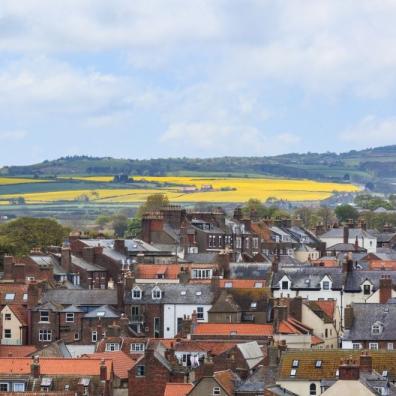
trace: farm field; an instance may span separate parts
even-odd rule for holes
[[[25,178],[2,177],[0,177],[0,178],[0,185],[11,185],[18,184],[37,183],[48,182],[48,180],[41,179]]]
[[[335,192],[353,192],[358,191],[359,187],[349,184],[326,183],[307,180],[271,179],[267,178],[230,178],[173,176],[161,177],[150,177],[134,176],[134,181],[145,181],[171,184],[172,186],[149,188],[129,188],[127,183],[124,188],[118,188],[111,183],[113,176],[95,176],[93,177],[73,177],[74,180],[85,181],[84,188],[66,190],[10,194],[0,194],[0,200],[4,202],[22,197],[26,204],[38,204],[65,201],[78,201],[84,199],[92,203],[136,203],[143,202],[148,195],[156,193],[165,193],[172,202],[188,203],[201,202],[225,203],[232,202],[238,203],[245,202],[251,198],[257,198],[264,201],[271,197],[292,201],[303,201],[322,200],[328,198]],[[195,187],[195,192],[185,192],[186,187]],[[90,181],[93,189],[88,188]],[[99,189],[97,183],[101,183]]]

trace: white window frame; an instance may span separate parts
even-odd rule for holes
[[[222,395],[221,394],[221,388],[219,387],[213,387],[212,394],[214,396]]]
[[[12,320],[12,314],[10,313],[5,313],[4,318],[4,320],[8,321]]]
[[[369,349],[372,350],[378,350],[378,343],[376,342],[372,342],[370,343],[369,344]]]
[[[152,299],[155,300],[160,300],[162,297],[162,292],[160,288],[159,287],[155,287],[152,291]]]
[[[43,323],[48,323],[50,322],[49,319],[50,316],[49,311],[45,310],[46,311],[40,311],[40,322]],[[42,316],[46,316],[46,320],[42,318],[44,317]]]
[[[3,390],[1,390],[2,392],[7,391],[5,392],[9,392],[10,388],[10,384],[7,382],[0,382],[0,388],[2,385],[6,385],[7,389]]]
[[[145,377],[146,372],[145,371],[145,366],[142,364],[136,366],[136,370],[135,373],[136,377]],[[141,374],[139,368],[142,367],[143,367],[143,374]]]
[[[352,349],[357,350],[361,349],[361,347],[362,347],[360,343],[353,343],[352,345]]]
[[[142,297],[142,291],[139,287],[135,286],[132,290],[132,299],[138,300],[139,298],[139,301]],[[135,293],[136,291],[137,295],[135,297]]]
[[[192,271],[192,278],[195,279],[211,279],[212,277],[212,269],[206,268],[193,268]]]
[[[118,343],[106,343],[105,347],[105,351],[107,352],[111,352],[120,351],[120,344]]]
[[[331,287],[330,281],[325,280],[325,281],[322,282],[322,289],[325,290],[330,290],[330,285]]]
[[[388,342],[387,345],[387,350],[394,350],[394,343],[392,342]]]
[[[13,383],[13,391],[16,392],[25,392],[25,383],[23,382],[18,383],[20,382],[16,383]]]
[[[204,307],[200,306],[198,307],[197,308],[197,320],[204,320],[205,314]]]
[[[145,344],[143,343],[132,343],[130,346],[130,352],[144,352],[145,350]]]
[[[52,340],[52,330],[44,329],[40,329],[39,332],[39,341],[42,342],[51,342]]]
[[[75,319],[75,314],[73,313],[66,313],[65,322],[68,323],[74,323]],[[70,321],[70,317],[71,315],[71,319]]]
[[[98,338],[98,332],[96,331],[92,331],[91,334],[91,342],[97,342]]]
[[[378,324],[373,324],[371,330],[372,334],[375,335],[380,335],[381,333],[381,326]]]

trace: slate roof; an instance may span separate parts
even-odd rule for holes
[[[142,299],[132,299],[132,291],[128,292],[125,297],[125,303],[137,305],[140,304],[183,304],[206,305],[211,305],[214,299],[214,294],[211,285],[201,284],[190,284],[186,285],[180,284],[159,284],[153,283],[143,284],[144,283],[136,285],[142,290]],[[152,290],[157,286],[161,291],[162,295],[162,299],[152,299]]]
[[[62,310],[63,313],[79,313],[84,312],[84,311],[77,307],[73,305],[71,305],[67,307]]]
[[[379,233],[377,236],[377,242],[382,243],[390,242],[392,238],[394,238],[396,235],[396,233]]]
[[[66,305],[87,306],[113,305],[117,305],[117,291],[114,289],[93,289],[89,290],[81,289],[52,289],[47,291],[46,291],[42,298],[43,302],[51,301],[57,304]]]
[[[71,259],[72,263],[77,266],[89,272],[104,271],[105,271],[105,268],[99,265],[90,263],[83,259],[77,256],[73,255],[72,254]]]
[[[320,282],[326,274],[332,281],[332,290],[341,290],[342,288],[343,282],[345,275],[339,267],[324,267],[302,266],[296,267],[285,267],[274,274],[272,281],[272,289],[279,289],[279,281],[286,275],[291,281],[291,289],[320,290]]]
[[[359,228],[350,228],[349,231],[349,239],[353,238],[354,240],[356,237],[361,238],[370,239],[374,239],[377,237],[376,236],[363,229]],[[344,234],[344,232],[343,228],[333,228],[328,231],[320,236],[321,239],[334,238],[343,238]]]
[[[359,247],[356,248],[355,244],[349,243],[337,243],[337,244],[330,246],[326,248],[326,251],[348,252],[367,252],[367,250],[365,248]]]
[[[369,280],[373,285],[373,291],[376,291],[379,287],[379,281],[382,276],[386,275],[392,277],[392,283],[395,284],[396,282],[396,271],[366,270],[355,270],[348,274],[348,275],[345,279],[345,283],[344,290],[347,292],[357,292],[361,290],[361,285],[365,280]]]
[[[377,341],[385,340],[394,341],[396,338],[396,304],[381,304],[373,303],[369,304],[359,303],[352,304],[353,310],[353,322],[352,329],[344,331],[343,340],[357,340],[361,341],[368,340]],[[380,334],[372,334],[372,325],[376,323],[381,324],[382,330]]]
[[[238,349],[240,350],[249,368],[249,369],[253,369],[255,367],[260,363],[261,363],[264,358],[264,355],[262,350],[256,341],[251,341],[253,342],[243,343],[237,344]]]
[[[196,263],[215,263],[217,258],[218,254],[214,252],[209,252],[205,253],[191,253],[185,254],[184,259],[186,261]]]
[[[230,279],[268,279],[270,275],[271,271],[271,263],[270,262],[266,263],[230,263],[229,267],[230,269]]]

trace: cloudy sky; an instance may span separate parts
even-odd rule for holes
[[[75,154],[137,158],[180,156],[266,155],[298,151],[341,151],[396,143],[396,0],[162,0],[0,0],[0,164],[23,164]]]

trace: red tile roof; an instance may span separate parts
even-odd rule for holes
[[[55,358],[40,358],[40,373],[43,375],[70,375],[81,376],[85,375],[90,376],[99,376],[101,359],[77,358],[79,359]],[[0,358],[0,374],[19,374],[26,375],[31,373],[31,368],[32,358]],[[107,379],[110,380],[113,372],[113,365],[112,360],[105,360],[105,364],[107,368]]]
[[[113,364],[113,368],[115,376],[121,379],[128,379],[128,372],[135,364],[137,362],[125,353],[121,351],[116,351],[114,352],[99,352],[87,355],[85,356],[91,359],[99,359],[112,360]]]
[[[268,336],[273,334],[273,329],[272,325],[262,324],[257,324],[243,323],[237,324],[208,323],[198,324],[194,331],[194,334],[217,335],[230,335],[235,332],[238,335],[247,335]]]
[[[7,305],[17,318],[21,324],[23,326],[27,326],[27,311],[26,307],[22,306],[23,305],[9,304],[11,305]]]
[[[186,396],[188,392],[190,392],[193,387],[193,385],[192,384],[182,383],[167,383],[165,388],[164,395],[165,396]]]
[[[136,278],[141,279],[157,279],[159,274],[163,275],[165,279],[177,279],[180,272],[180,264],[166,264],[168,265],[160,264],[138,264],[136,268]]]
[[[226,370],[222,371],[219,371],[214,373],[214,377],[218,382],[226,391],[228,395],[233,395],[234,393],[235,382],[236,376],[231,370]]]
[[[3,357],[25,357],[29,356],[38,350],[37,349],[36,347],[31,345],[0,345],[0,358]]]
[[[335,309],[336,305],[336,302],[331,300],[325,300],[327,301],[321,300],[315,301],[315,302],[320,308],[328,317],[333,318],[334,316]]]
[[[232,284],[232,288],[256,288],[256,284],[261,283],[262,287],[266,287],[266,282],[265,280],[261,280],[237,279],[221,279],[220,282],[220,287],[222,288],[226,288],[226,283],[228,284]]]
[[[16,284],[12,283],[2,284],[0,282],[0,305],[15,304],[27,304],[27,300],[23,299],[24,294],[26,294],[28,289],[28,285],[22,284]],[[6,295],[7,294],[15,294],[15,296],[13,300],[9,300],[5,299]]]

